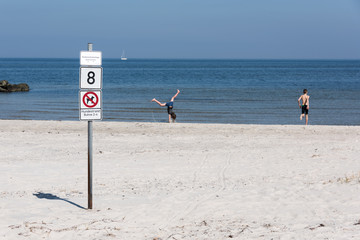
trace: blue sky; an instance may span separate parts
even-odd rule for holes
[[[79,50],[86,50],[88,42],[92,42],[95,50],[103,51],[103,58],[119,58],[124,48],[129,58],[206,58],[257,59],[360,59],[360,0],[86,0],[63,0],[59,1],[39,0],[0,0],[0,57],[39,57],[72,58],[79,57]]]

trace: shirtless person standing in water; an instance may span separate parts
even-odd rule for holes
[[[308,125],[308,118],[309,102],[309,97],[311,97],[306,94],[308,93],[307,89],[304,89],[303,91],[303,95],[300,96],[298,100],[299,107],[302,109],[302,114],[300,115],[300,119],[301,121],[304,116],[305,113],[306,125]],[[302,104],[299,102],[302,101]]]

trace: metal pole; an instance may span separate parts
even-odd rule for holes
[[[88,121],[88,209],[92,209],[92,164],[93,160],[92,149],[92,135],[93,131],[92,126],[92,120]],[[92,43],[88,43],[88,51],[92,51]]]
[[[92,51],[93,49],[93,44],[92,43],[88,43],[88,51]]]
[[[88,209],[92,209],[92,164],[93,160],[92,149],[92,135],[93,131],[92,126],[92,121],[88,121]]]

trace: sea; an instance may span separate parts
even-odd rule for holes
[[[177,115],[177,122],[182,123],[260,124],[282,124],[298,125],[305,124],[299,118],[301,112],[297,101],[305,88],[310,96],[309,125],[360,125],[360,60],[245,60],[129,59],[125,62],[118,59],[103,59],[102,64],[103,71],[102,102],[103,121],[136,122],[168,122],[167,108],[150,101],[154,98],[167,103],[179,88],[180,92],[174,102],[174,111]],[[78,59],[0,58],[0,80],[8,80],[11,84],[26,83],[30,86],[30,92],[0,93],[0,119],[49,120],[62,120],[79,121],[80,89],[79,79],[80,63]]]

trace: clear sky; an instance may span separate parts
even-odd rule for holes
[[[214,58],[259,59],[360,59],[360,0],[85,0],[0,0],[0,57],[35,57],[78,58],[80,50],[87,50],[87,42],[92,42],[95,50],[103,51],[103,58],[119,58],[124,48],[128,58]]]

